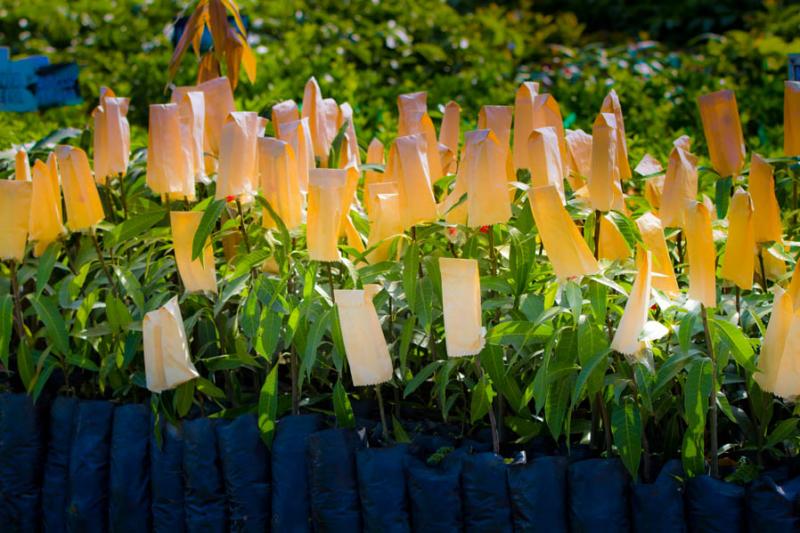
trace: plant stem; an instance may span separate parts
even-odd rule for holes
[[[380,413],[380,417],[381,421],[383,438],[385,442],[389,442],[389,438],[390,440],[388,429],[385,411],[384,404],[381,391],[381,384],[379,383],[375,385],[375,390]]]
[[[25,334],[23,316],[21,308],[19,284],[17,274],[17,266],[15,260],[10,260],[10,268],[11,286],[13,299],[15,324],[20,342],[22,342],[25,338]]]
[[[498,272],[497,257],[495,246],[494,229],[493,225],[489,225],[488,234],[491,276],[496,277]],[[496,409],[497,407],[497,423],[498,438],[501,443],[504,439],[504,425],[505,403],[502,395],[498,395]],[[496,323],[500,321],[500,309],[498,308],[495,313],[493,322]]]
[[[602,215],[601,211],[597,210],[595,212],[594,242],[594,256],[596,260],[599,259],[599,249],[600,237],[601,219]]]
[[[682,234],[682,230],[679,230],[677,234],[677,238],[676,238],[679,263],[682,264],[684,258],[682,242],[683,240]]]
[[[493,409],[490,407],[488,411],[490,422],[493,451],[495,454],[499,454],[500,449],[499,436],[497,428],[497,423]],[[479,379],[483,378],[484,374],[480,361],[479,355],[475,355],[474,358]]]
[[[330,262],[326,262],[325,265],[326,267],[330,293],[332,302],[335,304],[334,282],[332,273],[331,264]]]
[[[710,435],[711,476],[715,478],[719,478],[718,451],[718,422],[716,398],[717,380],[716,358],[710,331],[708,324],[707,311],[705,306],[701,304],[701,313],[708,352],[712,363],[712,388],[709,401],[710,417],[710,427],[709,431]]]
[[[759,253],[758,251],[760,269],[762,278],[762,288],[765,293],[768,289],[768,282],[765,268],[765,264],[763,256],[763,247],[759,246]]]
[[[105,184],[101,188],[105,197],[106,202],[108,205],[108,215],[111,222],[116,223],[116,219],[113,200],[113,196],[111,190],[111,181],[107,180]]]
[[[298,372],[299,368],[297,352],[293,341],[290,347],[291,398],[292,400],[292,415],[299,415],[299,408],[300,398],[298,386]],[[288,271],[287,290],[287,295],[290,299],[294,293],[294,273],[292,269],[291,258],[291,253],[295,246],[295,238],[291,239],[291,248],[287,254],[287,267]]]
[[[106,262],[105,261],[104,256],[99,244],[94,227],[92,227],[89,232],[97,255],[103,271],[109,282],[110,289],[114,295],[119,298],[119,294],[110,271]]]
[[[741,312],[740,291],[740,287],[737,285],[735,288],[735,303],[737,314],[740,314]]]
[[[240,201],[237,197],[236,204],[239,216],[240,224],[240,231],[242,235],[246,250],[249,254],[251,252],[251,248],[246,230],[245,223],[242,206]]]

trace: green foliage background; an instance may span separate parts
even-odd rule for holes
[[[646,151],[665,157],[672,139],[687,132],[697,144],[696,152],[705,153],[695,98],[699,94],[723,87],[736,89],[749,149],[770,155],[781,147],[782,83],[786,76],[787,53],[800,52],[800,5],[780,2],[708,2],[696,0],[662,7],[621,7],[621,2],[566,3],[540,2],[500,3],[430,0],[385,2],[362,0],[261,2],[241,0],[241,9],[250,19],[250,40],[258,58],[258,81],[252,86],[244,81],[237,92],[240,108],[267,112],[273,103],[288,98],[301,99],[304,82],[315,74],[325,94],[354,105],[360,141],[365,144],[373,135],[388,141],[395,130],[396,95],[426,89],[432,109],[452,99],[462,105],[465,121],[475,121],[480,105],[513,103],[514,90],[522,80],[537,79],[559,100],[565,120],[587,130],[611,85],[620,94],[627,119],[633,163]],[[85,105],[24,115],[0,115],[0,148],[41,137],[58,126],[84,124],[101,85],[111,85],[118,94],[132,96],[131,118],[138,138],[143,145],[148,104],[165,100],[165,74],[171,51],[171,22],[190,2],[171,0],[7,0],[0,9],[0,42],[11,47],[13,57],[44,52],[54,61],[75,60],[83,67],[80,81]],[[178,83],[191,83],[195,74],[194,58],[186,57]]]

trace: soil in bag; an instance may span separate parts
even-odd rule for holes
[[[588,459],[570,464],[568,468],[568,484],[570,532],[593,532],[616,533],[629,531],[630,525],[628,514],[628,493],[629,477],[623,465],[618,459]]]
[[[114,404],[100,400],[83,400],[78,403],[69,462],[69,468],[67,520],[67,531],[78,533],[91,533],[108,531],[108,501],[110,442]]]
[[[518,532],[531,533],[543,533],[567,531],[567,458],[560,456],[539,456],[527,462],[509,465],[507,472],[508,482],[513,514],[514,530]]]
[[[117,533],[151,531],[151,521],[149,453],[150,427],[151,419],[150,410],[147,406],[139,404],[130,404],[117,407],[114,414],[111,437],[109,502],[109,518],[111,530]]]
[[[404,470],[403,466],[408,454],[408,444],[398,444],[388,448],[364,448],[356,451],[357,477],[364,531],[369,532],[398,533],[406,533],[410,531],[410,522]]]
[[[792,479],[765,474],[750,484],[747,490],[747,499],[749,530],[753,532],[770,532],[779,533],[800,531],[800,476]]]
[[[255,415],[245,415],[230,421],[223,420],[217,423],[216,430],[230,517],[230,527],[232,531],[260,533],[268,530],[270,514],[270,458],[268,449],[261,438]]]
[[[513,530],[509,492],[507,482],[507,466],[502,457],[491,452],[486,452],[466,456],[463,461],[461,482],[464,512],[465,531],[469,533],[511,533]]]
[[[312,514],[315,531],[322,533],[356,532],[361,530],[361,517],[355,458],[356,452],[362,445],[362,441],[355,430],[335,428],[322,431],[312,434],[309,439],[309,478]]]
[[[8,394],[0,394],[0,522],[4,530],[22,532],[34,532],[38,530],[41,482],[45,447],[41,413],[27,394]]]
[[[157,533],[182,533],[185,529],[183,466],[183,456],[184,442],[182,429],[162,420],[158,424],[160,436],[160,443],[154,431],[150,441],[150,472],[153,531]]]
[[[426,460],[408,455],[406,462],[406,477],[410,504],[412,531],[419,533],[453,533],[462,531],[463,525],[460,479],[464,454],[453,453],[447,456],[437,464],[429,464]]]
[[[308,479],[307,453],[309,436],[320,428],[322,419],[318,414],[289,416],[279,420],[277,426],[272,448],[272,531],[288,531],[299,533],[311,531]]]
[[[685,476],[680,460],[674,459],[665,463],[654,483],[636,483],[631,486],[631,508],[633,531],[637,533],[682,533],[686,531],[684,511],[684,483]]]
[[[185,480],[184,491],[184,504],[187,532],[223,533],[228,531],[228,524],[225,491],[218,457],[214,421],[207,418],[194,419],[183,422],[184,436],[183,471]]]
[[[687,480],[686,505],[688,528],[690,532],[705,533],[735,533],[746,530],[745,516],[745,487],[713,478],[707,475],[700,475]]]
[[[78,400],[72,397],[58,396],[54,401],[50,409],[49,426],[49,438],[45,463],[42,490],[42,523],[44,532],[62,532],[66,530],[66,510],[68,497],[69,466],[71,446],[74,428],[74,420],[77,413]]]

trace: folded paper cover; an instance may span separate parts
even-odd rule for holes
[[[452,101],[445,106],[439,133],[439,145],[447,147],[447,165],[443,158],[442,171],[445,174],[454,174],[457,169],[457,164],[459,149],[460,125],[460,107],[456,102]]]
[[[127,116],[129,105],[129,98],[116,97],[112,90],[103,86],[100,91],[100,104],[93,110],[94,128],[94,165],[95,179],[100,183],[105,183],[109,177],[125,175],[129,161],[130,151],[130,128]]]
[[[528,140],[528,155],[530,159],[525,166],[530,169],[532,187],[539,187],[549,185],[555,186],[558,191],[563,203],[566,203],[564,193],[563,177],[562,173],[564,166],[561,160],[561,154],[556,130],[551,127],[533,129]]]
[[[800,156],[800,81],[784,81],[784,154],[787,156]]]
[[[35,256],[41,256],[49,245],[57,240],[65,231],[62,221],[60,209],[61,201],[61,193],[57,175],[53,175],[51,166],[37,160],[34,165],[32,175],[32,191],[29,224],[30,241],[35,242],[34,251]]]
[[[149,188],[158,195],[167,195],[175,199],[187,198],[191,200],[195,198],[195,184],[193,158],[191,140],[183,135],[186,130],[182,129],[178,104],[157,104],[149,106],[149,122],[146,182]]]
[[[203,93],[199,91],[189,91],[178,101],[181,133],[185,149],[189,151],[190,166],[195,182],[207,182],[204,159],[204,149],[205,107],[205,99]]]
[[[24,149],[19,149],[15,155],[15,179],[19,181],[31,181],[31,168],[27,153]]]
[[[670,154],[660,203],[659,214],[664,227],[673,227],[684,228],[686,221],[686,213],[696,200],[698,191],[697,157],[688,151],[688,138],[676,142]]]
[[[493,132],[501,146],[508,150],[511,136],[511,128],[513,117],[513,109],[511,106],[493,105],[483,105],[479,111],[478,124],[478,130],[487,129]]]
[[[698,97],[698,102],[705,136],[714,170],[722,177],[737,176],[745,162],[745,147],[736,99],[733,90],[723,90]]]
[[[528,168],[529,158],[527,154],[527,142],[534,128],[533,121],[533,113],[534,99],[538,94],[539,86],[538,82],[532,82],[523,82],[517,90],[515,95],[514,114],[513,141],[513,159],[514,169]]]
[[[329,262],[339,261],[341,257],[338,248],[338,241],[342,220],[342,208],[347,176],[347,170],[341,169],[311,169],[309,179],[308,207],[307,220],[307,243],[310,260]]]
[[[299,227],[303,221],[303,215],[302,208],[303,200],[297,176],[297,168],[294,151],[287,142],[273,138],[259,138],[257,143],[260,186],[262,194],[287,228],[291,230]],[[267,209],[263,209],[262,225],[266,228],[276,228],[277,224],[272,218]]]
[[[592,137],[591,175],[588,180],[588,191],[592,209],[603,212],[607,212],[613,209],[624,211],[624,204],[621,187],[617,156],[618,131],[614,115],[609,113],[600,113],[594,123]]]
[[[192,261],[192,248],[195,235],[203,215],[202,211],[171,211],[170,216],[174,251],[179,274],[187,292],[204,292],[217,293],[217,289],[213,251],[209,238],[204,247],[202,256]]]
[[[567,156],[566,166],[568,171],[567,177],[572,188],[576,191],[585,185],[591,174],[592,136],[579,129],[580,130],[569,131],[566,136]]]
[[[692,299],[698,301],[707,307],[716,308],[716,291],[715,276],[716,256],[709,210],[703,203],[695,202],[687,211],[687,219],[685,229],[688,251],[689,285],[688,297]]]
[[[145,314],[142,325],[144,357],[147,388],[151,391],[157,393],[174,388],[181,384],[199,376],[190,358],[189,348],[177,297],[173,297],[170,301],[160,308]]]
[[[300,119],[300,114],[297,104],[292,100],[286,100],[272,106],[271,114],[274,131],[277,133],[282,125],[286,123],[296,121]]]
[[[426,142],[422,133],[397,138],[390,151],[389,162],[392,177],[398,185],[398,190],[400,197],[400,207],[404,228],[408,229],[417,224],[436,221],[438,217],[438,212],[432,189],[428,161],[425,154]]]
[[[652,280],[652,287],[673,296],[679,295],[680,291],[666,243],[663,227],[659,218],[652,213],[648,212],[644,214],[636,220],[643,242],[652,255],[652,270],[655,275]]]
[[[398,137],[419,134],[423,135],[425,142],[424,150],[428,164],[428,170],[431,184],[443,176],[438,142],[434,125],[427,111],[427,94],[423,92],[398,95],[399,120],[398,125]]]
[[[219,155],[222,131],[229,114],[236,111],[231,85],[226,77],[219,77],[201,83],[195,87],[178,87],[173,94],[173,101],[178,102],[185,92],[200,91],[204,94],[205,106],[205,133],[204,150],[215,157]]]
[[[391,380],[393,368],[387,344],[372,299],[381,290],[379,285],[366,285],[363,290],[334,290],[336,304],[342,336],[354,386],[364,386],[375,385]]]
[[[477,260],[440,257],[439,264],[441,279],[446,348],[449,357],[459,357],[479,354],[485,343],[485,330],[482,326],[481,313],[481,303],[479,269]]]
[[[491,130],[485,129],[465,133],[465,157],[461,164],[464,169],[463,176],[467,194],[467,217],[470,228],[507,222],[511,217],[511,209],[506,166],[508,153]]]
[[[752,289],[754,270],[756,243],[754,235],[754,210],[750,195],[742,189],[738,188],[731,199],[727,215],[728,223],[728,232],[721,264],[720,277],[734,283],[742,289],[748,290]]]
[[[391,244],[396,241],[395,237],[403,233],[403,228],[400,213],[399,194],[395,192],[377,193],[372,201],[373,206],[370,215],[370,230],[368,242],[369,249],[375,247],[367,256],[368,263],[373,264],[390,259]],[[385,184],[373,184],[376,186]]]
[[[642,351],[644,344],[639,338],[647,322],[648,312],[650,305],[650,295],[652,284],[652,261],[651,252],[644,250],[640,245],[637,250],[637,274],[629,295],[621,318],[611,344],[611,348],[625,355],[634,356]]]
[[[619,175],[621,180],[629,180],[632,176],[631,169],[629,164],[624,119],[621,105],[616,91],[612,89],[603,101],[601,108],[601,113],[609,113],[614,114],[617,131],[617,141],[616,145],[617,149],[616,162],[619,169]]]
[[[87,229],[104,219],[104,213],[95,181],[92,177],[87,155],[82,149],[74,147],[62,145],[55,148],[60,172],[67,217],[67,227],[72,231],[79,231]]]
[[[634,170],[639,176],[647,176],[645,183],[644,197],[656,212],[660,207],[664,188],[665,176],[663,168],[658,160],[651,155],[646,153]]]
[[[309,123],[307,117],[300,120],[282,123],[276,129],[278,133],[276,138],[286,141],[291,146],[294,153],[297,167],[297,174],[300,190],[305,194],[308,190],[308,177],[310,169],[315,168],[316,164],[314,157],[313,144],[310,133]]]
[[[241,197],[246,201],[253,195],[257,187],[257,141],[262,123],[256,112],[234,112],[229,115],[222,130],[220,145],[219,162],[219,169],[217,178],[216,199],[224,199],[229,196]]]
[[[4,225],[3,230],[0,234],[0,259],[22,262],[25,255],[25,250],[28,234],[32,194],[32,185],[31,181],[13,180],[0,180],[0,211],[4,216]]]
[[[566,175],[566,167],[567,151],[565,130],[559,104],[551,94],[540,94],[534,97],[533,104],[532,129],[551,127],[555,129],[559,142],[562,164],[565,165],[562,173]]]
[[[613,261],[623,261],[627,259],[631,256],[631,250],[622,234],[617,226],[608,215],[601,216],[599,243],[599,257]]]
[[[578,230],[563,204],[557,190],[553,185],[529,189],[529,198],[536,226],[548,257],[552,264],[556,277],[563,282],[570,279],[593,274],[599,272],[599,266],[586,242],[580,234]]]
[[[309,128],[313,144],[314,154],[323,164],[327,164],[331,145],[337,133],[336,128],[336,123],[338,115],[338,106],[335,101],[323,98],[319,85],[315,78],[311,77],[306,84],[304,91],[301,116],[308,119]]]
[[[749,179],[749,189],[752,199],[754,210],[754,224],[755,239],[758,243],[774,241],[778,242],[782,240],[782,229],[780,209],[775,193],[774,170],[762,156],[754,153],[751,158],[751,163]]]

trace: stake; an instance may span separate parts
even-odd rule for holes
[[[497,423],[493,409],[490,407],[488,412],[490,423],[492,438],[493,451],[495,454],[499,454],[500,448],[499,441],[499,437],[497,429]],[[484,372],[480,363],[479,355],[474,356],[475,363],[479,378],[483,378]]]
[[[599,259],[599,252],[600,234],[601,220],[602,212],[596,209],[595,214],[594,241],[594,255],[596,260]]]
[[[382,428],[382,435],[385,441],[388,442],[390,437],[389,435],[383,400],[381,391],[381,387],[380,382],[374,386],[378,403]]]
[[[245,223],[244,218],[242,206],[240,201],[237,197],[236,204],[240,221],[240,231],[242,235],[246,250],[249,254],[251,252],[251,248],[245,227]]]
[[[113,278],[107,265],[105,261],[104,256],[99,244],[94,227],[92,227],[89,232],[94,245],[95,250],[101,265],[103,271],[109,282],[110,288],[112,292],[115,296],[119,298],[116,285],[114,283]]]
[[[12,287],[15,320],[14,320],[20,342],[22,342],[25,338],[23,316],[21,308],[21,303],[19,298],[20,294],[17,273],[17,266],[15,260],[11,260],[10,263],[11,289]]]
[[[706,341],[710,358],[712,362],[712,389],[709,401],[710,413],[710,427],[709,431],[710,435],[711,476],[715,478],[719,478],[718,453],[718,426],[716,398],[717,381],[716,362],[716,358],[708,323],[706,307],[701,304],[701,313]]]

